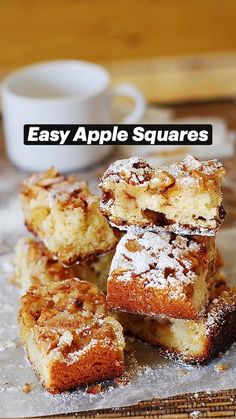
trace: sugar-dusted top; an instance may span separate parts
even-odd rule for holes
[[[107,178],[111,179],[110,180],[118,182],[123,180],[124,181],[131,184],[138,184],[143,183],[150,180],[154,176],[155,170],[149,166],[149,165],[146,161],[139,158],[135,156],[128,159],[117,160],[109,166],[107,170],[102,177],[101,181],[103,181]]]
[[[23,181],[23,185],[30,187],[35,186],[41,187],[44,188],[49,188],[56,184],[64,181],[68,179],[69,178],[63,175],[62,175],[58,172],[56,168],[52,167],[46,171],[41,173],[33,174]]]
[[[112,262],[110,273],[111,275],[116,270],[117,280],[128,281],[133,279],[142,281],[146,287],[169,288],[172,293],[178,298],[183,286],[194,282],[198,276],[196,269],[199,265],[199,260],[204,257],[205,247],[203,243],[198,243],[194,238],[179,236],[173,233],[141,231],[137,229],[131,229],[120,241],[117,247],[115,255]]]
[[[200,176],[198,175],[212,177],[216,176],[222,178],[225,174],[225,170],[221,162],[217,160],[200,161],[188,154],[182,161],[168,166],[162,166],[156,170],[149,165],[146,161],[136,157],[132,157],[128,159],[119,160],[111,164],[101,179],[101,186],[107,179],[116,182],[124,182],[135,185],[151,181],[153,182],[166,181],[165,176],[163,179],[163,174],[169,177],[173,180],[179,177]]]
[[[59,204],[61,207],[65,206],[68,208],[75,208],[80,207],[86,209],[88,205],[88,201],[92,196],[85,182],[73,181],[75,182],[64,182],[55,186],[55,187],[50,190],[49,197],[49,207],[52,208],[55,204]]]
[[[61,174],[53,167],[43,173],[33,174],[23,181],[23,187],[34,188],[40,188],[44,189],[48,191],[59,191],[63,190],[68,193],[72,193],[75,189],[88,189],[86,182],[80,180],[74,175],[70,175],[66,176]]]
[[[26,196],[31,199],[37,198],[42,191],[43,197],[48,199],[48,206],[51,207],[57,202],[61,205],[70,205],[74,207],[79,206],[81,207],[81,203],[85,202],[85,207],[88,199],[91,195],[87,183],[79,180],[76,176],[72,175],[68,176],[62,175],[54,168],[50,168],[50,169],[43,173],[30,175],[30,177],[23,181],[21,194]]]
[[[165,171],[170,174],[174,177],[185,176],[192,173],[196,171],[203,174],[207,176],[213,176],[215,175],[223,177],[225,173],[225,170],[222,163],[216,159],[204,161],[200,161],[192,156],[188,154],[183,160],[177,163],[173,164],[169,166],[162,166],[159,170]]]

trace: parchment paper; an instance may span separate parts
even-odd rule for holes
[[[236,345],[233,345],[227,353],[214,361],[207,366],[199,367],[186,366],[160,357],[156,348],[137,342],[132,342],[135,352],[127,357],[128,369],[127,384],[118,385],[113,382],[105,383],[103,391],[95,395],[86,393],[86,389],[82,389],[60,395],[51,395],[44,390],[27,360],[23,348],[19,345],[17,319],[18,301],[20,292],[9,281],[11,274],[11,253],[0,256],[0,417],[14,417],[37,416],[84,411],[94,409],[126,406],[134,404],[142,400],[148,400],[154,398],[162,398],[188,392],[205,391],[209,392],[236,387]],[[218,244],[225,258],[227,272],[229,280],[233,283],[236,270],[236,260],[235,256],[236,242],[236,229],[224,230],[218,234]],[[222,373],[214,371],[214,366],[220,363],[228,364],[229,368]],[[22,389],[25,383],[29,383],[32,387],[32,392],[24,393]]]

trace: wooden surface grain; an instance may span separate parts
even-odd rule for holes
[[[231,54],[201,56],[182,58],[168,58],[164,59],[158,58],[121,62],[112,62],[107,65],[111,71],[113,83],[127,80],[136,83],[143,91],[149,101],[166,104],[170,102],[202,100],[210,100],[217,97],[222,99],[236,95],[236,54]],[[213,394],[199,393],[198,395],[188,394],[166,399],[142,402],[134,406],[117,409],[85,412],[77,415],[78,417],[91,418],[99,417],[108,418],[147,418],[147,417],[168,419],[179,418],[230,418],[236,416],[236,390],[228,390]],[[224,114],[231,128],[236,128],[235,118],[236,107],[233,100],[226,104]],[[220,102],[211,106],[211,111],[219,114],[224,111]],[[235,210],[235,200],[231,204],[232,194],[229,190],[229,207]],[[191,113],[190,105],[185,105],[185,113]],[[203,104],[200,112],[205,115],[206,109]],[[232,160],[232,174],[235,167],[235,160]],[[69,415],[70,419],[76,415]],[[56,416],[60,419],[65,416]]]
[[[219,53],[217,54],[206,54],[192,55],[185,57],[181,56],[175,57],[168,57],[133,60],[129,60],[120,62],[114,61],[107,64],[107,68],[111,71],[113,84],[121,82],[130,82],[135,84],[144,94],[148,102],[159,104],[167,104],[186,101],[198,101],[215,99],[236,98],[236,53]]]
[[[235,0],[88,0],[43,0],[39,1],[25,0],[1,0],[0,5],[0,68],[9,69],[37,61],[62,58],[73,58],[100,61],[167,56],[216,52],[236,51],[236,27],[235,23],[236,5]]]

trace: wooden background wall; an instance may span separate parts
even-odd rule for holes
[[[5,70],[40,60],[63,58],[78,58],[96,61],[105,61],[135,58],[153,57],[236,50],[236,0],[36,0],[0,0],[0,70]]]

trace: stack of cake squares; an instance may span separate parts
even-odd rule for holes
[[[99,198],[91,193],[86,183],[73,176],[62,175],[53,168],[44,173],[32,175],[23,182],[20,195],[26,226],[33,236],[20,239],[16,247],[14,282],[25,291],[20,301],[19,320],[21,341],[25,346],[29,359],[47,390],[55,393],[119,376],[125,371],[124,351],[125,347],[124,331],[132,334],[143,341],[157,346],[164,354],[191,363],[204,363],[227,348],[236,338],[236,289],[229,289],[221,270],[223,262],[215,243],[215,236],[224,219],[225,214],[222,205],[221,182],[225,174],[222,164],[215,160],[201,162],[188,155],[182,162],[155,170],[139,158],[117,161],[108,168],[101,181],[102,197],[99,207]]]
[[[112,259],[112,251],[118,242],[118,238],[102,214],[99,208],[99,199],[91,193],[86,183],[78,180],[76,176],[63,176],[53,168],[44,173],[32,175],[23,182],[20,196],[27,228],[35,237],[21,238],[16,247],[14,282],[25,290],[20,302],[19,319],[21,341],[25,345],[28,357],[46,389],[52,393],[55,393],[119,376],[124,372],[124,350],[125,344],[122,326],[109,312],[106,306],[105,295],[98,287],[101,281],[103,287],[104,272],[100,273]]]
[[[224,219],[225,215],[222,204],[221,182],[226,172],[220,161],[214,160],[201,162],[188,155],[182,162],[158,169],[151,168],[146,162],[136,157],[112,163],[103,176],[100,185],[102,191],[101,210],[111,224],[125,232],[117,247],[112,262],[107,284],[107,302],[110,308],[119,313],[119,319],[125,329],[144,341],[159,346],[164,353],[188,362],[203,363],[221,351],[234,341],[236,336],[236,308],[235,289],[229,290],[226,284],[221,288],[222,277],[219,271],[220,260],[215,241],[215,236]]]

